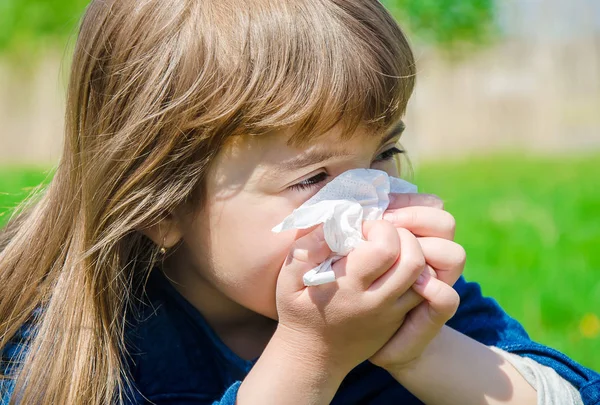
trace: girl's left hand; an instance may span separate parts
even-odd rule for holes
[[[414,284],[413,288],[400,298],[417,306],[408,315],[394,336],[373,356],[369,360],[373,363],[391,372],[399,370],[416,361],[430,342],[457,310],[460,298],[452,286],[463,272],[466,256],[464,248],[453,241],[455,230],[455,221],[453,216],[444,210],[442,201],[433,195],[421,194],[393,194],[388,208],[383,218],[393,223],[396,228],[405,228],[413,233],[417,237],[427,263],[420,282]]]
[[[456,282],[462,273],[466,259],[466,254],[463,247],[454,242],[456,222],[453,216],[445,210],[442,200],[432,194],[391,194],[388,208],[382,218],[391,222],[397,228],[405,228],[417,236],[422,248],[426,261],[436,272],[438,279],[451,286]]]

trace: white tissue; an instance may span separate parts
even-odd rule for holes
[[[416,186],[404,180],[389,176],[386,172],[372,169],[354,169],[342,173],[327,184],[315,195],[294,211],[279,224],[272,229],[273,232],[280,232],[291,229],[305,229],[323,223],[325,240],[332,251],[332,255],[325,261],[315,268],[304,274],[303,278],[305,286],[311,286],[323,284],[335,281],[335,275],[332,269],[332,264],[336,261],[345,256],[357,246],[364,241],[362,234],[362,221],[367,220],[376,220],[381,219],[389,204],[389,193],[414,193],[418,191]]]

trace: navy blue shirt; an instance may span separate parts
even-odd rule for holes
[[[234,405],[238,387],[255,362],[242,359],[225,345],[207,323],[199,311],[180,295],[160,271],[154,270],[146,288],[148,305],[144,306],[128,331],[127,336],[130,352],[128,362],[135,387],[130,404],[180,405],[195,404]],[[600,405],[600,375],[578,364],[559,352],[530,340],[522,326],[503,311],[493,299],[483,297],[478,283],[466,282],[462,276],[454,286],[462,298],[457,312],[448,325],[482,343],[495,346],[507,351],[531,358],[539,363],[550,367],[578,389],[585,405]],[[345,379],[335,395],[332,404],[398,404],[409,405],[422,403],[405,389],[386,371],[366,361],[355,368]],[[10,381],[5,383],[1,404],[7,403],[11,386]],[[10,344],[3,355],[8,356],[11,349]]]

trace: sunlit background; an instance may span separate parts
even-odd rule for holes
[[[414,162],[414,179],[423,191],[440,195],[457,220],[457,240],[465,246],[469,257],[465,277],[481,282],[485,294],[495,297],[509,313],[522,322],[534,339],[559,349],[590,368],[600,369],[600,1],[594,0],[418,0],[383,0],[411,37],[418,63],[418,83],[406,118],[407,130],[402,141]],[[80,0],[0,0],[0,226],[7,221],[13,208],[40,182],[48,182],[61,154],[66,80],[77,21],[87,2]]]

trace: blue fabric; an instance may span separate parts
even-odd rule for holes
[[[243,360],[231,351],[218,337],[195,308],[177,292],[159,271],[153,271],[146,290],[149,304],[144,306],[128,331],[129,356],[127,360],[135,386],[130,403],[135,404],[179,405],[194,404],[234,405],[238,387],[255,362]],[[461,306],[449,323],[451,327],[487,345],[493,345],[522,356],[526,356],[552,368],[580,391],[585,405],[600,405],[600,375],[582,366],[555,350],[531,341],[522,326],[503,311],[494,299],[482,297],[478,283],[466,282],[462,276],[454,286],[461,296]],[[345,379],[331,404],[422,404],[384,370],[365,361],[355,368]],[[5,383],[4,389],[10,391],[10,383]],[[3,398],[6,402],[9,394],[5,392]]]
[[[27,347],[26,342],[31,339],[34,332],[33,323],[30,319],[30,321],[25,323],[22,327],[18,329],[17,333],[7,344],[2,351],[0,359],[0,374],[4,376],[10,376],[14,374],[20,366],[21,362],[27,351]],[[15,386],[15,381],[9,378],[0,380],[0,405],[6,405],[8,404]],[[31,319],[41,315],[39,308],[34,311]]]

